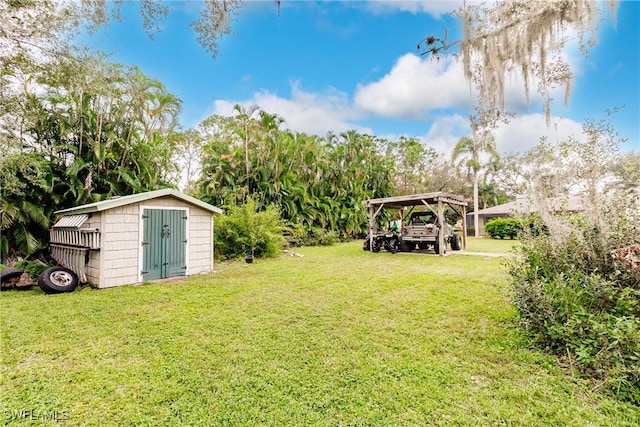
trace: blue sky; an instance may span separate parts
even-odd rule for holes
[[[186,1],[168,2],[174,9],[161,31],[151,41],[143,30],[134,5],[124,5],[122,22],[115,22],[92,37],[89,44],[112,55],[112,61],[138,66],[146,75],[160,79],[183,103],[181,122],[183,128],[195,127],[201,120],[213,114],[230,115],[235,104],[257,105],[270,113],[281,115],[291,130],[324,136],[329,131],[340,133],[351,129],[392,139],[402,136],[419,137],[426,145],[447,154],[461,136],[469,134],[467,117],[473,110],[473,100],[459,63],[452,59],[435,61],[419,56],[415,45],[429,34],[441,35],[446,27],[451,41],[461,34],[459,24],[447,13],[461,3],[457,1],[290,1],[283,0],[279,12],[273,1],[247,1],[232,24],[233,33],[221,39],[219,57],[214,58],[196,43],[196,35],[187,24],[197,18],[200,2]],[[534,97],[527,106],[521,86],[516,83],[507,92],[508,103],[518,116],[494,133],[500,152],[521,151],[534,147],[543,134],[553,141],[579,134],[585,118],[605,118],[605,109],[624,107],[612,120],[614,126],[628,141],[622,149],[640,151],[640,1],[620,1],[615,25],[609,18],[600,27],[598,44],[585,59],[572,44],[566,51],[576,76],[568,108],[563,107],[563,91],[559,91],[553,106],[552,127],[546,127],[539,100]]]

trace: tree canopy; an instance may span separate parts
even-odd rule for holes
[[[14,95],[15,104],[21,108],[6,112],[0,139],[0,180],[3,184],[0,190],[3,255],[11,248],[29,256],[43,247],[54,211],[66,207],[101,200],[113,195],[124,195],[173,185],[178,173],[175,161],[175,129],[181,102],[157,80],[148,78],[137,69],[109,63],[95,57],[75,58],[62,57],[33,81],[34,90],[27,89]]]
[[[499,0],[488,4],[465,4],[455,12],[463,27],[463,39],[452,42],[448,41],[446,31],[444,37],[428,36],[417,47],[424,54],[438,56],[449,52],[456,45],[459,49],[465,76],[478,93],[478,108],[481,127],[488,127],[505,115],[505,83],[510,75],[519,75],[523,80],[525,94],[528,100],[533,86],[545,98],[544,111],[549,122],[551,114],[552,90],[560,85],[565,88],[564,102],[569,101],[573,73],[563,52],[572,32],[578,40],[581,51],[586,55],[597,40],[597,30],[601,21],[602,3],[589,0],[535,1]],[[614,22],[618,0],[608,0],[607,6]]]

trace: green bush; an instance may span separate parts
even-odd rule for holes
[[[485,227],[485,232],[493,238],[499,238],[503,239],[506,237],[513,239],[517,237],[522,230],[522,224],[521,220],[513,218],[496,218],[488,221]]]
[[[261,212],[257,212],[255,200],[250,199],[241,206],[228,208],[226,214],[216,217],[215,230],[215,252],[217,257],[221,259],[227,259],[250,255],[258,257],[268,257],[278,255],[286,243],[283,237],[284,224],[279,211],[275,206],[271,205]]]
[[[296,237],[298,246],[327,246],[335,244],[339,241],[339,237],[338,232],[319,227],[307,226],[301,223],[297,223],[294,227],[291,228],[292,234]]]
[[[626,209],[614,209],[602,213],[606,221],[587,215],[559,215],[551,220],[538,217],[522,232],[519,256],[508,261],[512,287],[512,301],[519,312],[521,321],[537,344],[558,354],[574,369],[597,382],[594,387],[607,389],[624,399],[640,404],[640,279],[636,271],[632,271],[612,255],[612,251],[632,244],[639,230]]]

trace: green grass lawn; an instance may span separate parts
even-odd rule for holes
[[[218,264],[216,273],[171,283],[130,286],[107,290],[80,290],[70,294],[46,295],[39,290],[2,293],[2,370],[1,397],[3,421],[9,424],[107,426],[249,425],[298,426],[316,425],[571,426],[608,426],[637,425],[640,421],[639,409],[591,391],[590,383],[575,379],[552,358],[530,348],[514,326],[514,311],[505,295],[505,280],[500,258],[479,256],[405,256],[361,251],[361,241],[324,248],[303,248],[295,251],[305,257],[286,257],[249,263]],[[62,421],[28,420],[20,413],[42,418],[58,416]]]
[[[467,237],[467,251],[474,252],[499,253],[507,253],[512,250],[514,246],[519,246],[519,240],[501,239],[494,239],[487,237]]]

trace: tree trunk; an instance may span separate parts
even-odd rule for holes
[[[473,178],[473,191],[474,213],[474,236],[479,238],[479,225],[478,208],[479,210],[478,201],[478,173],[474,171]]]

